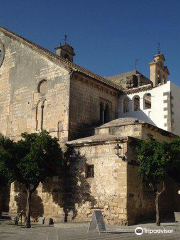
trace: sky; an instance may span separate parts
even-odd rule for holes
[[[137,58],[137,70],[149,78],[149,67],[148,63],[153,60],[153,55],[157,53],[158,41],[161,45],[161,52],[165,55],[167,65],[170,73],[169,79],[180,86],[180,0],[1,0],[0,9],[0,26],[4,27],[13,32],[28,39],[35,43],[44,47],[51,51],[55,52],[54,48],[63,42],[64,34],[68,36],[67,42],[73,47],[76,54],[73,62],[88,69],[102,76],[110,76],[135,69],[134,63]]]

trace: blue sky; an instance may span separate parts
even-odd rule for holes
[[[137,66],[137,70],[149,77],[149,68],[148,63],[153,60],[153,55],[157,53],[157,43],[161,42],[161,50],[164,54],[170,73],[169,79],[180,85],[180,0],[1,0],[0,13],[0,25],[42,46],[52,51],[60,42],[63,43],[63,37],[66,33],[68,37],[68,43],[73,46],[76,54],[75,59],[75,63],[103,76],[109,76],[124,72],[134,70],[134,59],[139,59]]]

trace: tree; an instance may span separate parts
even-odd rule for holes
[[[10,183],[17,181],[25,186],[27,193],[26,216],[26,227],[29,228],[31,227],[30,221],[31,205],[31,197],[32,193],[36,190],[39,184],[44,182],[47,177],[51,177],[58,173],[59,168],[61,164],[62,156],[62,152],[57,139],[50,136],[45,130],[40,133],[30,133],[32,134],[24,133],[22,135],[22,139],[17,142],[12,141],[3,137],[0,142],[1,146],[0,157],[0,175],[4,176],[7,180],[9,184]]]
[[[166,142],[160,142],[154,139],[152,135],[150,133],[149,135],[149,140],[147,141],[141,140],[137,140],[136,143],[137,143],[136,150],[137,155],[138,159],[140,162],[140,167],[138,171],[138,174],[142,179],[154,192],[156,196],[155,198],[156,216],[156,223],[159,227],[160,225],[159,202],[160,198],[160,197],[165,190],[165,180],[169,174],[170,168],[173,171],[171,167],[172,158],[171,153],[171,149],[170,145]]]

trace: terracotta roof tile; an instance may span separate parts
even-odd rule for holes
[[[127,94],[138,93],[144,91],[151,90],[153,88],[151,84],[147,84],[147,85],[140,86],[136,88],[125,90],[123,91]]]

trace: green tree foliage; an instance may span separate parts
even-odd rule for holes
[[[45,130],[40,133],[30,133],[32,134],[24,133],[22,135],[22,139],[17,142],[12,141],[1,136],[0,143],[0,175],[6,179],[9,184],[15,181],[17,181],[25,186],[27,193],[26,218],[26,227],[31,227],[30,223],[31,199],[31,194],[35,191],[39,184],[44,182],[47,177],[51,177],[58,174],[60,167],[62,159],[62,152],[57,139],[50,136]]]
[[[159,200],[162,193],[166,190],[165,185],[165,179],[169,176],[173,177],[176,180],[180,181],[180,138],[176,139],[170,143],[157,141],[150,133],[148,141],[140,140],[136,140],[136,151],[138,159],[140,162],[140,167],[138,171],[138,174],[142,179],[154,192],[156,196],[155,200],[156,212],[156,224],[160,226],[159,204]]]

